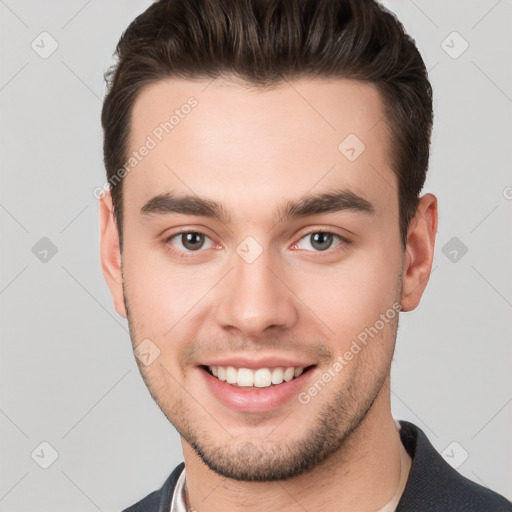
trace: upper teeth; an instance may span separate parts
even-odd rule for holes
[[[267,368],[262,368],[254,370],[246,368],[237,368],[230,366],[225,367],[221,366],[208,366],[213,375],[222,381],[243,387],[268,387],[272,384],[280,384],[284,381],[289,381],[301,375],[304,369],[303,367],[279,367],[271,369]]]

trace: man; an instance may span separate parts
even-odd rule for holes
[[[390,407],[390,370],[400,311],[412,311],[419,303],[431,270],[437,224],[437,199],[431,194],[420,196],[427,170],[432,119],[432,95],[424,64],[414,44],[395,17],[374,1],[159,0],[138,17],[122,36],[103,109],[104,149],[109,188],[100,201],[102,266],[118,313],[128,319],[132,342],[142,376],[153,398],[181,435],[184,459],[159,489],[131,507],[129,511],[341,510],[360,511],[512,511],[507,499],[460,476],[435,451],[421,430],[409,422],[394,422]]]

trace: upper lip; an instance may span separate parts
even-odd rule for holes
[[[235,357],[229,357],[212,360],[202,363],[202,365],[209,366],[220,366],[224,367],[231,366],[237,368],[259,369],[260,368],[293,367],[297,368],[298,367],[305,368],[314,364],[314,363],[302,360],[279,357],[272,357],[252,358],[241,356],[237,356]]]

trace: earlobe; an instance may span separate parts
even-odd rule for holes
[[[110,192],[105,192],[99,200],[100,241],[100,254],[103,274],[111,293],[116,311],[125,318],[127,317],[124,301],[121,256],[118,231],[114,214],[112,199]]]
[[[426,194],[420,198],[415,216],[410,223],[404,257],[401,305],[402,303],[402,311],[409,311],[414,309],[418,306],[429,279],[433,260],[438,221],[437,198],[432,194]]]

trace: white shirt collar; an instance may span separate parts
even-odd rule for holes
[[[184,467],[178,479],[174,490],[170,508],[170,512],[187,512],[186,503],[186,486],[185,469]]]

